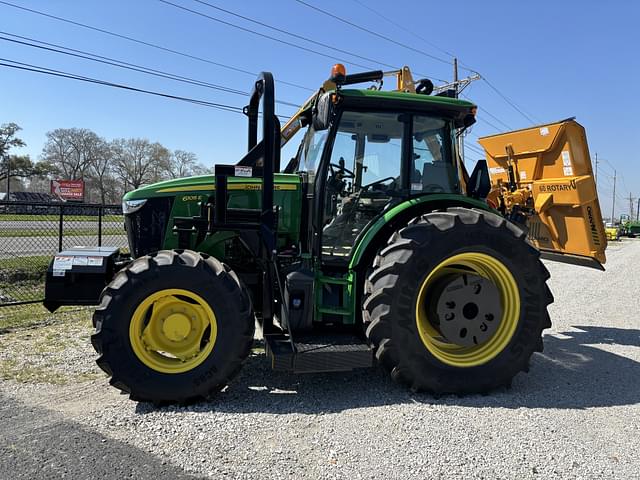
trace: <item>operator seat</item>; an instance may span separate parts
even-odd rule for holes
[[[422,179],[423,191],[427,191],[427,187],[437,185],[442,188],[442,192],[452,192],[453,178],[453,165],[446,162],[439,161],[437,162],[426,162],[423,166]]]

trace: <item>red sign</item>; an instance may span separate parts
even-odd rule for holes
[[[82,201],[84,198],[84,182],[81,180],[51,180],[51,193],[65,200],[77,200]]]

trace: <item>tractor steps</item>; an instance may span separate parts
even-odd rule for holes
[[[317,335],[304,337],[296,336],[293,348],[288,335],[265,335],[266,354],[274,370],[295,373],[310,373],[347,371],[359,368],[368,368],[373,366],[374,362],[373,351],[370,346],[357,337],[350,335]]]

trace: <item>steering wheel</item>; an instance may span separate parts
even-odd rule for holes
[[[441,185],[437,184],[428,184],[423,187],[423,192],[434,193],[445,193],[445,190]]]
[[[353,179],[355,178],[355,174],[350,170],[343,166],[338,164],[330,163],[329,166],[332,177],[336,177],[338,173],[342,174],[342,178],[346,178]]]
[[[385,177],[385,178],[375,181],[361,187],[363,191],[364,191],[370,188],[375,185],[383,183],[390,180],[394,181],[397,179],[394,177]]]

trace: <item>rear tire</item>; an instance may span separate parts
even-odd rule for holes
[[[542,330],[551,326],[547,307],[554,299],[546,284],[549,274],[539,258],[540,252],[529,244],[523,231],[500,216],[484,211],[450,207],[446,212],[429,213],[413,220],[408,226],[396,232],[374,262],[374,269],[369,278],[371,292],[363,305],[363,316],[371,320],[366,333],[376,352],[377,359],[395,380],[408,385],[415,391],[428,391],[438,394],[484,393],[501,386],[509,386],[516,373],[528,370],[529,360],[534,351],[542,351]]]
[[[213,257],[192,251],[159,251],[137,259],[118,274],[102,293],[101,302],[94,315],[95,332],[91,342],[100,356],[96,363],[111,377],[110,384],[128,394],[132,400],[157,403],[185,403],[206,398],[223,388],[238,373],[252,346],[255,325],[249,296],[234,273]]]

